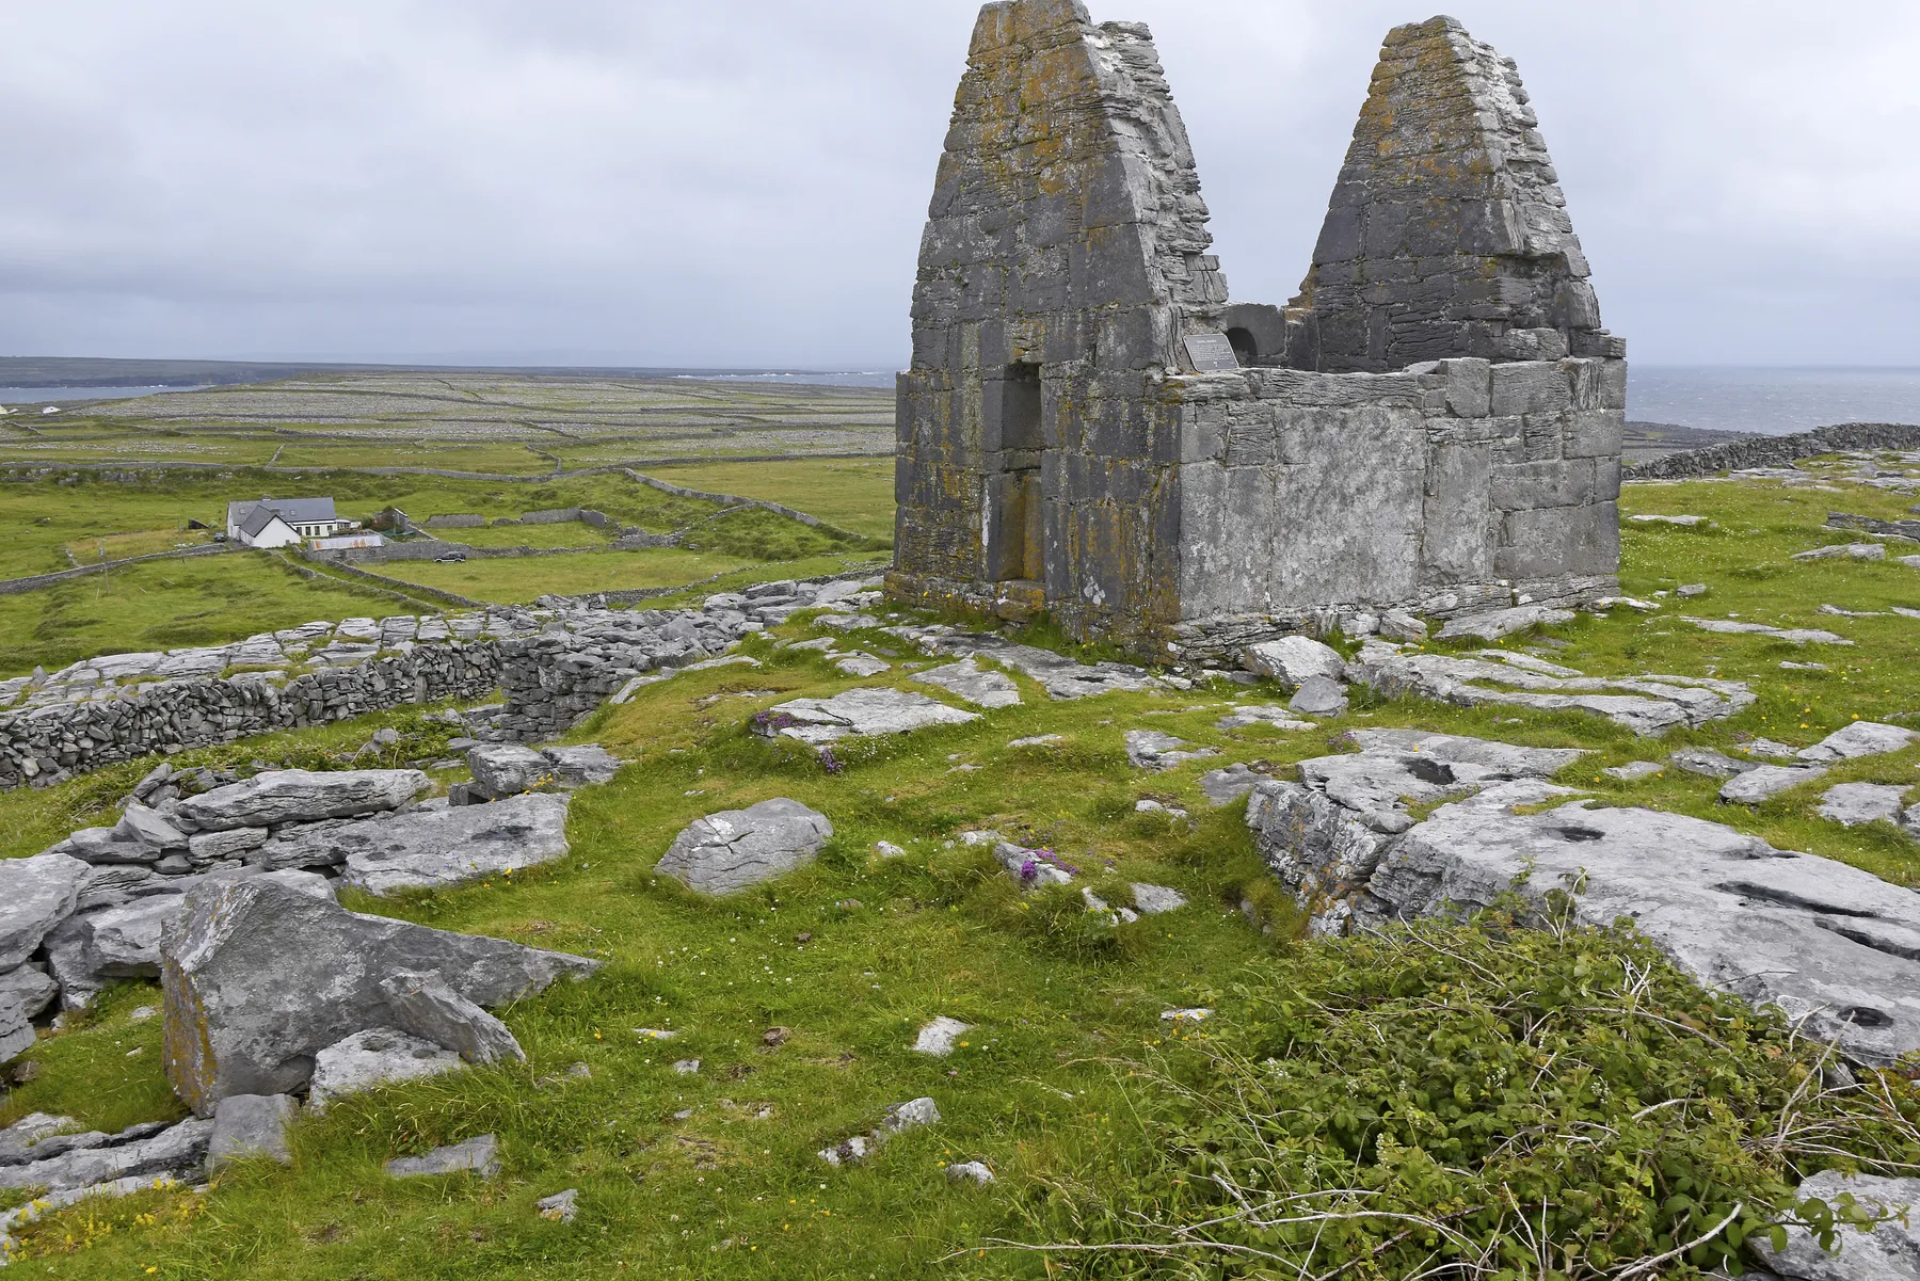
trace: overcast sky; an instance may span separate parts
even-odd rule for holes
[[[917,239],[977,4],[948,0],[0,0],[0,354],[890,367],[904,360]],[[1595,273],[1606,321],[1642,363],[1920,364],[1920,5],[1908,0],[1612,0],[1599,4],[1458,0],[1449,11],[1521,64]],[[1364,0],[1095,0],[1094,17],[1150,21],[1192,137],[1234,298],[1284,303],[1299,284],[1383,34],[1429,11]]]

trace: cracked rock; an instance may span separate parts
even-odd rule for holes
[[[1251,646],[1243,654],[1242,663],[1248,670],[1291,686],[1300,687],[1316,676],[1338,681],[1345,671],[1345,661],[1338,652],[1323,643],[1304,636],[1289,636]]]
[[[726,811],[699,819],[683,831],[654,869],[657,874],[674,878],[695,891],[712,896],[726,895],[775,878],[812,862],[819,850],[833,835],[833,826],[825,816],[796,801],[780,798],[761,802],[745,810]]]
[[[1018,705],[1022,702],[1017,685],[1003,673],[982,668],[970,657],[953,664],[917,674],[911,679],[944,689],[971,704],[991,710]]]
[[[366,815],[399,808],[431,785],[426,775],[418,770],[381,770],[322,772],[291,770],[262,773],[249,780],[217,788],[180,802],[179,813],[201,831],[264,827]]]

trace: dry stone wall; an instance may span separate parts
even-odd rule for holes
[[[49,675],[0,682],[0,789],[50,785],[96,768],[146,755],[220,744],[261,733],[319,725],[412,704],[486,699],[499,689],[505,701],[489,732],[507,739],[533,740],[561,734],[636,677],[719,657],[743,637],[783,621],[797,611],[857,597],[867,584],[848,580],[774,582],[711,597],[700,610],[624,610],[564,600],[544,609],[495,609],[466,614],[321,622],[208,649],[102,656]]]

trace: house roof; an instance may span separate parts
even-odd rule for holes
[[[289,525],[337,522],[334,501],[331,497],[300,499],[264,499],[257,502],[229,502],[229,522],[243,527],[252,520],[256,513],[263,510],[280,515]]]
[[[264,504],[257,504],[239,526],[240,533],[250,538],[256,537],[276,521],[288,525],[280,513],[273,510]],[[288,526],[289,532],[293,532],[290,524]]]

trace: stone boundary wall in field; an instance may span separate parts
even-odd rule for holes
[[[1800,460],[1839,451],[1888,449],[1901,450],[1920,449],[1920,425],[1857,423],[1830,426],[1788,436],[1758,437],[1673,454],[1651,462],[1629,466],[1623,470],[1623,480],[1666,480],[1711,477],[1725,472],[1764,467],[1789,467]]]
[[[0,581],[0,595],[20,594],[97,573],[107,572],[127,566],[162,560],[195,558],[226,553],[235,549],[228,545],[215,544],[204,547],[158,553],[89,565],[43,575]]]

